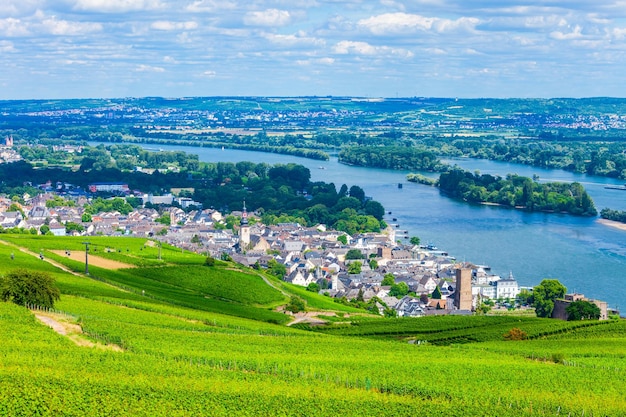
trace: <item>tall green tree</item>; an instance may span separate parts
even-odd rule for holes
[[[537,317],[551,317],[554,307],[554,303],[556,299],[562,299],[566,292],[566,287],[560,283],[557,279],[544,279],[540,284],[534,287],[533,292],[533,304]]]
[[[23,269],[18,269],[10,272],[0,278],[0,298],[4,301],[10,301],[19,305],[35,305],[48,308],[54,307],[54,302],[60,298],[60,293],[58,288],[56,287],[54,278],[47,272]]]
[[[440,289],[438,285],[434,290],[431,296],[432,299],[442,299],[442,294]]]

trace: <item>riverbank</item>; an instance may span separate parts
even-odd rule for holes
[[[626,223],[623,223],[606,219],[598,219],[597,222],[604,225],[614,228],[624,231],[626,231]]]

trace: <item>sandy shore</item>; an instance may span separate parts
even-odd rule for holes
[[[619,229],[625,231],[626,231],[626,223],[623,223],[615,221],[604,219],[599,219],[596,221],[604,225]]]

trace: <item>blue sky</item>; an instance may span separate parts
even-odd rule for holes
[[[626,0],[415,0],[411,1],[303,0],[2,0],[0,7],[0,99],[112,97],[250,95],[275,96],[322,95],[380,97],[434,96],[441,97],[568,97],[613,96],[626,97]]]

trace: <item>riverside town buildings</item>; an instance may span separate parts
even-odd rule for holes
[[[33,197],[25,196],[19,211],[8,211],[14,202],[6,198],[0,198],[0,226],[7,228],[15,227],[33,230],[39,233],[43,230],[56,235],[84,235],[133,236],[162,241],[184,249],[216,257],[228,255],[235,261],[248,266],[265,268],[272,259],[284,265],[286,270],[284,281],[307,287],[314,282],[322,295],[349,300],[356,298],[368,301],[375,297],[380,313],[391,308],[399,316],[418,316],[440,314],[468,314],[486,300],[498,300],[500,305],[513,306],[521,288],[511,273],[506,279],[489,273],[489,267],[458,262],[446,253],[435,248],[398,243],[393,226],[382,232],[347,236],[346,246],[337,240],[344,233],[328,229],[323,225],[304,227],[296,223],[265,225],[244,207],[242,212],[229,213],[242,219],[232,230],[224,228],[223,213],[194,205],[185,210],[165,204],[157,205],[161,200],[158,196],[145,196],[144,203],[151,203],[150,208],[140,207],[125,216],[118,212],[104,212],[93,215],[91,221],[83,222],[84,205],[89,203],[90,194],[64,194],[64,198],[73,198],[78,203],[72,207],[46,207],[46,202],[58,193],[51,191]],[[395,284],[405,283],[409,293],[394,296],[393,286],[383,285],[383,278],[389,274],[393,275]],[[93,188],[120,191],[128,190],[125,184],[93,184]],[[165,213],[170,213],[171,227],[155,221]],[[362,255],[362,259],[345,259],[349,250],[356,250]],[[349,265],[355,262],[361,263],[360,273],[348,273]],[[164,200],[171,204],[176,198],[169,194]],[[63,184],[59,189],[72,190],[71,184]],[[45,184],[46,189],[56,189],[52,184]]]

